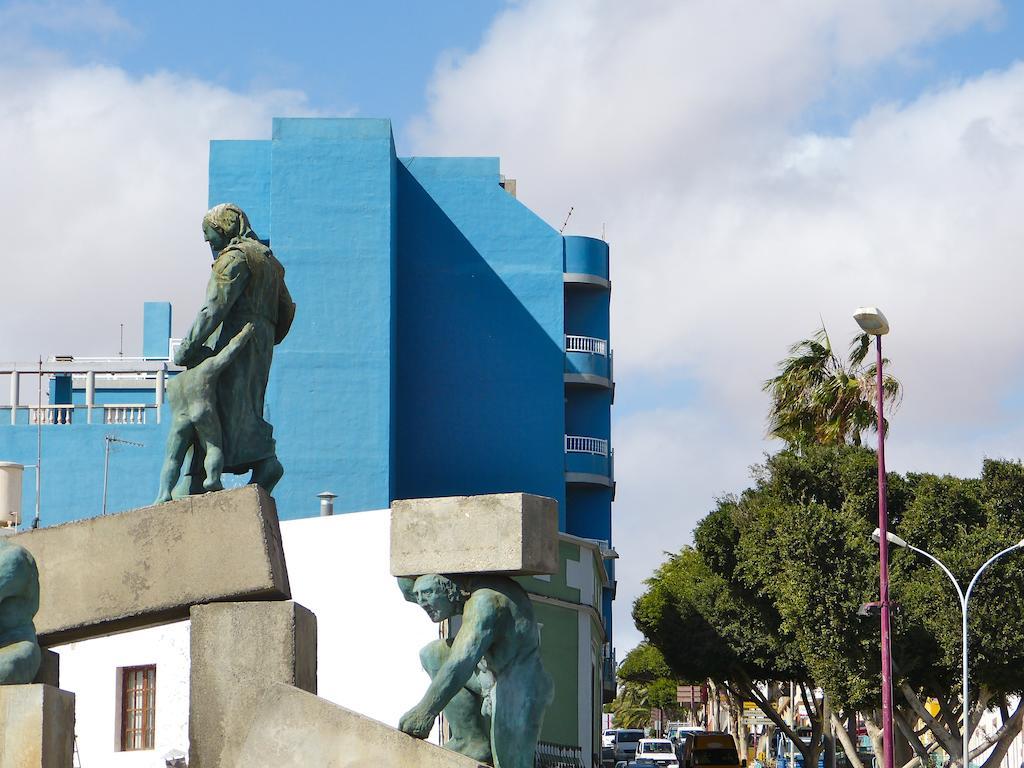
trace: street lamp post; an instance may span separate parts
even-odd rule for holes
[[[1024,539],[989,558],[974,575],[965,593],[948,567],[943,564],[939,559],[927,552],[911,545],[901,538],[890,532],[886,532],[885,539],[882,538],[882,531],[877,527],[872,535],[872,539],[881,546],[883,541],[908,549],[921,555],[938,565],[953,584],[960,601],[962,616],[962,709],[963,713],[962,748],[963,752],[962,763],[963,768],[969,768],[969,742],[970,738],[969,713],[968,611],[968,602],[974,588],[983,572],[998,559],[1018,549],[1024,549]]]
[[[881,337],[889,332],[889,325],[883,313],[877,307],[862,307],[855,310],[854,319],[865,333],[875,336],[877,361],[876,366],[878,457],[878,497],[880,540],[880,596],[881,618],[883,761],[883,768],[894,768],[891,652],[888,553],[888,542],[887,489],[884,450],[885,437],[883,407],[883,361],[881,349]]]

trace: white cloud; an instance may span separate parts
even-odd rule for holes
[[[32,64],[0,63],[0,207],[4,220],[4,298],[0,311],[5,359],[19,360],[70,352],[80,355],[117,354],[120,322],[125,324],[125,354],[139,354],[143,300],[171,300],[175,306],[175,332],[183,332],[201,301],[210,258],[199,224],[206,209],[208,144],[214,138],[269,138],[272,115],[307,112],[302,94],[285,91],[242,95],[198,80],[162,73],[136,78],[117,68],[95,66],[77,67],[31,57]]]
[[[839,137],[799,132],[802,115],[849,84],[869,80],[873,68],[896,61],[917,67],[920,46],[978,23],[997,23],[1001,9],[993,2],[829,2],[802,0],[772,4],[723,1],[629,3],[537,0],[512,7],[496,21],[477,52],[442,63],[434,78],[428,111],[412,127],[416,153],[498,154],[505,172],[518,179],[520,198],[557,226],[573,204],[575,231],[595,235],[607,221],[613,261],[613,330],[620,398],[630,415],[617,421],[615,439],[619,494],[614,517],[620,588],[617,610],[620,644],[630,645],[628,611],[642,580],[668,550],[687,542],[694,522],[712,507],[715,496],[746,486],[747,467],[771,447],[763,438],[766,401],[759,387],[792,342],[813,332],[822,317],[840,346],[856,331],[849,312],[867,302],[883,307],[894,326],[885,348],[906,388],[905,404],[894,418],[889,454],[892,467],[974,473],[984,455],[1024,454],[1024,431],[1006,421],[1021,416],[1002,404],[1018,387],[1024,353],[1019,294],[1024,283],[1024,215],[1024,64],[964,82],[945,82],[907,104],[877,104]],[[648,378],[688,370],[700,395],[648,411],[628,393]]]

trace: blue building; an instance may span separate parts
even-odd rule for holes
[[[562,532],[610,546],[614,476],[609,413],[614,391],[609,329],[609,256],[606,242],[586,237],[564,237],[514,198],[514,184],[500,176],[498,158],[397,158],[389,121],[373,119],[288,119],[275,119],[272,140],[211,142],[208,202],[237,202],[287,270],[286,280],[298,310],[290,335],[276,350],[265,404],[286,474],[274,492],[282,520],[318,514],[316,492],[334,491],[336,512],[385,508],[396,498],[525,491],[558,499]],[[11,380],[10,412],[0,411],[0,460],[41,466],[39,508],[43,526],[149,504],[155,496],[169,418],[163,405],[163,381],[173,374],[170,304],[148,301],[144,308],[144,349],[137,360],[57,359],[43,365],[48,395],[40,407],[31,377],[37,365],[0,364],[0,374]],[[35,502],[35,476],[26,471],[24,498],[29,515]],[[613,579],[602,597],[609,639]]]

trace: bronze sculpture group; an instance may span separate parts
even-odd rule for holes
[[[167,397],[172,419],[161,473],[157,504],[177,497],[223,489],[222,474],[252,472],[250,481],[271,492],[283,473],[270,424],[263,417],[264,399],[275,345],[286,337],[296,310],[284,280],[284,269],[268,246],[257,238],[245,213],[235,204],[220,204],[204,216],[203,233],[215,256],[205,301],[190,330],[175,353],[174,362],[185,367],[167,383]],[[452,731],[446,747],[498,768],[532,768],[543,715],[553,696],[553,685],[541,662],[539,629],[528,593],[510,577],[483,574],[451,576],[430,574],[398,580],[405,599],[419,604],[436,624],[460,616],[462,622],[455,636],[430,642],[419,655],[431,682],[422,699],[400,719],[399,730],[417,738],[426,738],[439,714],[444,713]],[[0,684],[25,684],[34,680],[42,658],[32,620],[39,608],[39,578],[35,561],[27,550],[0,538]]]
[[[286,338],[296,311],[284,280],[285,269],[252,229],[247,216],[238,206],[228,203],[215,206],[203,218],[203,233],[215,257],[205,299],[190,330],[175,353],[174,362],[188,370],[172,380],[167,392],[172,418],[157,503],[176,497],[222,489],[221,472],[240,474],[251,471],[251,481],[270,493],[284,472],[277,455],[272,426],[264,419],[264,399],[275,345]],[[186,476],[177,482],[183,468]]]

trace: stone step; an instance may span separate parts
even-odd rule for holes
[[[485,768],[476,761],[428,742],[411,737],[391,727],[288,685],[278,683],[271,687],[253,713],[250,727],[235,764],[226,768],[364,768],[368,766],[389,766],[404,768]],[[386,684],[386,671],[382,675],[382,684]]]

